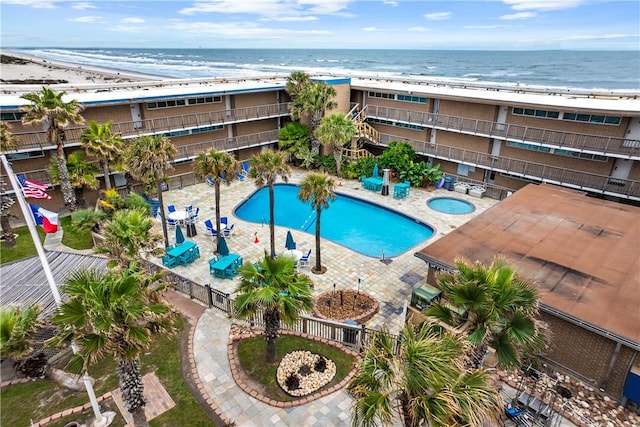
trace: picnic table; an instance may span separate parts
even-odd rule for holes
[[[383,183],[383,179],[378,177],[364,177],[362,183],[365,189],[371,190],[374,191],[380,191],[382,187]]]
[[[226,279],[229,278],[234,278],[236,269],[243,263],[241,256],[237,254],[230,254],[217,259],[215,258],[209,260],[210,270],[210,274],[215,277]]]
[[[183,265],[185,266],[190,263],[198,257],[189,257],[189,250],[194,250],[199,254],[198,248],[196,243],[191,241],[186,241],[166,251],[166,255],[163,259],[163,265],[171,268],[177,265]]]

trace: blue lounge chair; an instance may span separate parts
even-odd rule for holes
[[[246,177],[249,176],[250,166],[249,162],[247,161],[243,161],[242,164],[242,169],[240,173]]]
[[[208,176],[206,179],[206,182],[211,186],[215,186],[215,183],[212,177]]]
[[[312,250],[310,248],[307,253],[300,258],[297,263],[297,266],[300,267],[306,266],[310,266],[310,258]]]

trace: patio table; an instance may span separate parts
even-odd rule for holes
[[[216,277],[223,278],[232,278],[235,273],[235,271],[242,263],[242,259],[240,255],[236,254],[229,254],[217,260],[213,259],[209,261],[210,269],[210,274]]]

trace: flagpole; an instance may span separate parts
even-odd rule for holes
[[[6,157],[3,153],[0,157],[0,159],[4,167],[21,209],[31,235],[34,245],[36,248],[39,258],[53,297],[58,307],[62,304],[60,293],[54,278],[47,258],[38,234],[31,209],[28,206],[23,194],[22,189],[17,180],[11,166]],[[102,416],[89,376],[85,373],[83,379],[85,387],[89,395],[91,403],[96,419],[96,424],[101,425],[106,419]],[[78,350],[76,345],[72,343],[72,349],[75,355]]]

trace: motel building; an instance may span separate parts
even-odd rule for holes
[[[431,282],[436,270],[450,268],[457,257],[489,263],[494,254],[507,255],[523,273],[540,282],[543,318],[552,327],[553,343],[545,356],[548,362],[581,378],[615,398],[640,401],[640,249],[640,91],[559,89],[528,86],[453,82],[440,80],[326,76],[311,77],[336,88],[337,109],[326,114],[361,112],[353,119],[358,129],[357,142],[343,153],[350,159],[379,154],[393,141],[409,143],[421,159],[440,166],[446,176],[481,191],[482,195],[502,201],[472,221],[415,254],[426,262]],[[171,190],[201,182],[193,173],[193,159],[205,149],[226,150],[242,162],[266,148],[277,148],[279,130],[291,120],[285,76],[251,78],[167,80],[103,84],[51,85],[52,90],[67,92],[65,100],[77,99],[85,108],[82,114],[86,121],[113,122],[112,130],[127,140],[144,135],[166,135],[178,149],[167,185]],[[46,128],[21,124],[22,94],[39,91],[40,87],[23,85],[1,85],[0,90],[1,119],[9,123],[21,142],[17,151],[7,153],[15,172],[41,183],[50,184],[48,165],[57,148],[47,142]],[[85,126],[72,124],[63,132],[66,153],[80,149],[80,136]],[[46,209],[60,211],[62,196],[40,203]],[[109,178],[116,188],[124,188],[127,180],[115,172]],[[97,199],[98,191],[84,195],[88,202]],[[16,205],[12,214],[20,215]],[[49,189],[55,195],[59,188]]]

